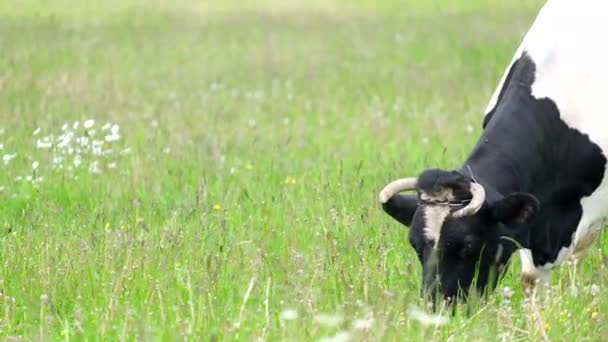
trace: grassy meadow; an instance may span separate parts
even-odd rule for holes
[[[456,314],[430,316],[419,299],[421,270],[404,228],[381,211],[376,194],[390,179],[417,174],[427,167],[458,168],[480,134],[483,111],[509,60],[542,4],[540,0],[479,0],[463,1],[369,0],[209,1],[111,0],[105,1],[23,0],[0,2],[0,318],[0,335],[12,341],[184,341],[350,341],[603,341],[608,333],[608,307],[605,240],[603,236],[583,262],[554,271],[551,286],[533,303],[525,299],[519,286],[519,256],[498,290],[488,300],[471,304],[468,316],[461,307]]]

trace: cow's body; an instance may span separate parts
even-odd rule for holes
[[[473,151],[458,171],[427,170],[419,176],[396,181],[386,186],[380,195],[384,210],[397,220],[410,228],[410,241],[422,262],[424,287],[434,293],[441,292],[445,298],[453,298],[462,290],[466,293],[477,281],[477,288],[482,291],[496,284],[497,278],[492,271],[504,272],[511,254],[518,249],[522,260],[522,278],[531,283],[548,276],[548,270],[571,257],[580,257],[594,240],[608,215],[608,172],[606,155],[608,151],[608,109],[603,102],[608,96],[608,2],[596,0],[548,0],[520,45],[489,103],[483,123],[484,131]],[[403,195],[398,192],[415,189],[418,195]]]
[[[570,193],[580,204],[580,217],[575,227],[569,226],[561,228],[547,226],[545,234],[552,237],[562,236],[545,246],[540,245],[520,250],[522,262],[522,272],[533,279],[547,276],[547,270],[572,256],[579,257],[592,243],[608,214],[608,181],[605,157],[608,150],[608,108],[604,103],[608,96],[608,22],[606,18],[608,6],[604,1],[581,1],[553,0],[547,2],[523,40],[501,82],[491,99],[486,112],[490,117],[486,116],[486,136],[492,137],[492,130],[500,130],[501,127],[491,126],[491,116],[508,114],[501,110],[506,107],[513,107],[513,103],[503,103],[509,99],[500,98],[500,93],[511,92],[522,85],[520,80],[507,80],[509,73],[514,74],[529,66],[518,65],[522,60],[522,53],[529,59],[523,63],[533,63],[535,67],[534,77],[530,89],[531,96],[537,100],[547,99],[555,104],[560,120],[571,130],[587,137],[589,141],[580,139],[573,151],[594,150],[602,155],[564,155],[556,159],[557,163],[539,164],[540,168],[546,166],[548,175],[555,169],[574,164],[581,172],[572,171],[572,183],[583,183],[583,173],[594,180],[586,185],[590,187],[584,195]],[[539,152],[544,153],[555,145],[572,143],[572,141],[560,141],[558,133],[555,141],[544,141]],[[536,254],[550,253],[550,258],[541,258]],[[559,190],[557,184],[547,184],[544,186]],[[555,113],[529,113],[538,116]],[[523,143],[522,148],[532,148]],[[600,184],[594,184],[599,178]]]

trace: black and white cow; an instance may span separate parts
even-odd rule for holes
[[[608,64],[608,2],[588,0],[549,0],[541,10],[522,42],[489,103],[483,123],[483,132],[477,144],[458,171],[426,170],[417,177],[397,180],[387,185],[379,195],[385,212],[409,228],[409,238],[423,266],[423,288],[434,296],[440,295],[448,299],[467,294],[471,287],[483,292],[494,287],[506,268],[511,255],[518,249],[522,264],[522,280],[529,285],[548,278],[550,269],[570,258],[579,258],[596,238],[608,213],[608,183],[606,175],[606,153],[608,146]],[[414,189],[416,194],[399,194]]]

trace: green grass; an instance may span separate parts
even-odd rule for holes
[[[606,286],[604,237],[578,267],[568,265],[554,273],[549,295],[538,297],[539,315],[534,319],[518,282],[518,256],[502,285],[516,291],[509,302],[499,291],[485,302],[473,305],[471,315],[458,314],[440,327],[420,325],[408,311],[411,305],[419,307],[420,268],[404,229],[382,212],[376,200],[378,191],[392,178],[413,175],[428,167],[458,168],[480,133],[483,110],[505,67],[540,6],[540,1],[307,1],[219,2],[122,0],[86,2],[29,0],[0,2],[0,99],[1,155],[18,153],[9,163],[0,165],[0,335],[42,340],[316,340],[346,332],[356,340],[448,340],[453,341],[540,340],[542,326],[552,340],[602,340],[607,332],[608,297],[589,293],[589,285]],[[81,122],[77,134],[83,134],[82,121],[94,118],[97,133],[106,121],[119,124],[121,137],[104,157],[81,151],[83,165],[70,171],[74,156],[69,154],[62,169],[52,169],[57,150],[36,148],[37,139],[60,134],[63,123]],[[357,319],[369,319],[370,329],[353,328]],[[29,175],[44,177],[41,183],[14,180]],[[92,175],[87,168],[97,159],[102,173]],[[339,316],[333,327],[320,314]],[[294,310],[299,314],[293,321],[281,318]]]

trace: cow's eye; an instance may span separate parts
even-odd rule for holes
[[[465,239],[465,240],[462,244],[458,252],[459,257],[464,259],[469,257],[473,254],[474,250],[473,245],[473,241],[470,239]]]
[[[471,254],[472,253],[472,249],[468,247],[465,246],[460,249],[458,253],[459,258],[464,259],[468,258]]]

